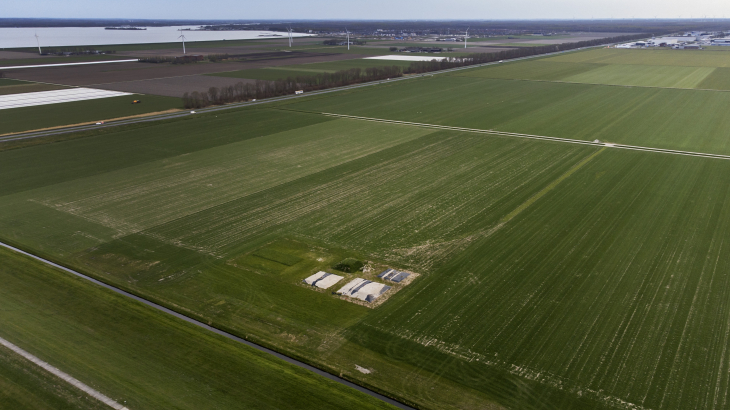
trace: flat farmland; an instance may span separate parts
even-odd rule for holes
[[[701,67],[730,67],[730,50],[721,49],[717,50],[685,50],[655,49],[608,49],[603,48],[564,54],[547,58],[550,61],[581,63],[612,64],[645,65],[676,66]]]
[[[478,240],[435,275],[429,276],[385,309],[377,311],[360,325],[352,337],[367,347],[385,349],[394,359],[426,346],[444,353],[442,358],[429,366],[446,369],[444,375],[475,385],[487,382],[487,368],[492,366],[583,397],[593,397],[611,408],[723,408],[727,405],[728,367],[727,353],[728,341],[728,244],[724,234],[730,223],[727,162],[606,150],[526,211],[488,237]],[[471,364],[460,367],[448,364],[458,357]]]
[[[103,99],[71,102],[56,104],[0,110],[0,134],[13,133],[32,130],[100,121],[178,109],[182,109],[182,101],[178,98],[144,95],[131,95]],[[142,104],[131,104],[134,99],[142,99]]]
[[[58,85],[35,83],[31,82],[7,79],[0,79],[0,96],[5,95],[33,92],[57,90],[66,88]]]
[[[254,69],[209,74],[212,76],[257,79],[273,81],[279,79],[290,77],[315,75],[320,73],[329,72],[333,72],[355,68],[365,69],[369,67],[397,66],[402,67],[410,66],[410,62],[402,61],[391,61],[358,59],[352,59],[333,62],[314,63],[282,66]]]
[[[726,86],[722,83],[715,84],[705,80],[712,76],[724,77],[722,70],[715,74],[716,67],[704,67],[613,64],[575,63],[555,61],[548,59],[511,63],[482,69],[468,70],[454,75],[476,78],[493,78],[599,84],[669,88],[708,89],[726,90]]]
[[[6,59],[0,58],[0,70],[4,67],[44,64],[59,64],[77,62],[108,61],[123,59],[125,57],[110,55],[86,55],[64,56],[60,57],[52,56],[39,56],[34,53],[24,56],[20,53],[13,53],[13,57],[21,57]]]
[[[388,409],[392,407],[376,399],[241,344],[211,333],[122,296],[3,248],[0,253],[3,262],[0,273],[3,283],[0,301],[2,312],[0,336],[97,390],[130,409],[190,408],[259,408],[271,406],[295,409],[310,407],[339,409],[344,408]],[[70,408],[98,409],[100,403],[2,347],[0,351],[0,375],[2,406],[11,405],[13,409]]]
[[[730,103],[730,93],[714,91],[592,85],[494,79],[478,79],[455,76],[435,76],[372,87],[322,98],[281,103],[281,107],[314,112],[323,112],[433,124],[542,135],[591,141],[595,139],[617,143],[724,154],[730,154],[730,142],[726,137],[730,129],[730,123],[722,107]]]
[[[309,360],[353,378],[366,377],[355,370],[355,365],[372,366],[377,372],[363,380],[384,389],[404,375],[404,371],[376,353],[362,363],[348,352],[358,346],[347,343],[341,332],[369,315],[372,310],[299,285],[309,273],[241,263],[245,255],[287,236],[304,246],[313,270],[332,268],[316,264],[321,259],[330,264],[351,256],[427,273],[484,234],[483,230],[595,152],[596,148],[535,145],[520,141],[381,124],[364,124],[349,120],[332,120],[323,116],[271,111],[272,120],[298,117],[302,127],[276,133],[252,131],[250,139],[146,161],[137,165],[98,172],[111,161],[103,157],[126,158],[125,153],[103,143],[111,136],[100,137],[96,146],[91,138],[2,152],[8,179],[23,172],[14,166],[35,157],[34,171],[3,196],[1,225],[4,239],[27,246],[164,303],[183,307],[188,313]],[[464,389],[450,380],[433,384],[442,391],[434,399],[418,393],[425,376],[418,378],[399,396],[439,407],[444,400],[458,407],[494,399],[479,389]],[[54,184],[44,178],[48,170],[65,167],[42,160],[65,144],[78,155],[99,157],[97,168],[76,169]],[[167,127],[191,129],[194,121],[214,121],[215,116],[202,116],[184,124],[170,123],[147,133],[158,136]],[[136,130],[117,138],[130,143],[130,160],[144,154],[130,139]],[[217,114],[235,123],[240,113]],[[159,175],[156,184],[147,180],[151,174]],[[48,167],[46,172],[36,168],[45,162]],[[178,138],[170,131],[168,141]]]
[[[649,409],[726,408],[730,389],[730,303],[726,233],[730,227],[730,160],[498,135],[489,130],[725,154],[730,154],[725,108],[730,94],[721,91],[669,88],[666,84],[718,82],[721,66],[668,64],[638,64],[634,81],[660,85],[638,87],[560,82],[563,77],[628,79],[629,65],[615,56],[608,62],[538,60],[412,79],[271,104],[265,108],[241,108],[81,135],[69,140],[0,151],[0,238],[195,318],[303,360],[423,409]],[[394,290],[383,304],[360,304],[302,283],[303,278],[320,271],[371,279],[386,267],[417,273],[413,281]],[[339,262],[353,258],[366,264],[363,272],[336,271]],[[25,294],[35,281],[14,282],[11,294]],[[408,124],[331,116],[326,113],[422,123]],[[495,69],[501,78],[459,75]],[[428,124],[475,128],[481,132],[432,127]],[[517,75],[542,76],[541,81],[511,79]],[[40,318],[29,328],[44,331]]]
[[[189,75],[164,78],[151,79],[111,83],[95,86],[96,88],[134,93],[147,94],[162,96],[182,98],[185,93],[199,92],[203,93],[207,93],[210,87],[216,87],[220,88],[224,87],[233,86],[239,82],[255,82],[251,80],[234,78],[216,77],[205,75]]]
[[[10,78],[21,80],[44,82],[59,84],[83,86],[106,84],[181,76],[196,75],[263,67],[332,61],[355,58],[357,56],[333,53],[286,52],[269,52],[268,56],[261,54],[253,54],[249,57],[252,61],[231,61],[216,63],[182,64],[181,65],[134,62],[107,64],[10,70],[5,74]]]
[[[702,50],[698,53],[693,50],[637,50],[615,49],[597,49],[587,51],[512,63],[459,72],[453,75],[480,78],[494,78],[566,82],[594,84],[673,88],[729,90],[727,83],[730,80],[726,68],[730,61],[730,54],[726,51],[710,51]]]

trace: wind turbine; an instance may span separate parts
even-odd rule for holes
[[[292,31],[291,27],[288,28],[289,44],[290,49],[292,46],[293,40],[292,35]]]
[[[347,42],[348,52],[350,49],[350,45],[349,32],[346,27]]]
[[[466,50],[467,46],[468,30],[469,30],[470,26],[466,29],[466,33],[464,39],[465,43],[464,47]]]
[[[185,45],[185,37],[182,33],[182,29],[180,29],[181,35],[177,38],[181,38],[182,40],[183,49],[183,53],[186,54]]]
[[[37,41],[39,52],[39,54],[43,55],[42,54],[41,48],[39,42],[39,37],[36,32],[35,35],[35,37]]]

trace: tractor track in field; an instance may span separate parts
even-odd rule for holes
[[[383,119],[322,112],[321,115],[338,118],[389,124],[410,126],[424,128],[474,133],[528,139],[549,141],[591,146],[606,148],[612,148],[639,151],[688,156],[717,159],[730,160],[730,155],[716,154],[697,152],[630,145],[624,144],[604,142],[597,142],[565,138],[526,134],[493,130],[489,129],[479,129],[451,126],[405,121]]]
[[[354,389],[401,409],[411,410],[415,409],[374,391],[319,369],[313,366],[280,353],[209,325],[126,291],[98,280],[76,271],[12,246],[0,241],[0,246],[29,257],[33,259],[81,278],[126,297],[134,300],[206,330],[274,356],[288,363],[310,371],[335,382]]]

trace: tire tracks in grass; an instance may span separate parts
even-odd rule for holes
[[[520,205],[511,212],[502,218],[497,226],[500,226],[508,222],[541,198],[554,188],[581,168],[606,149],[605,147],[604,147],[590,155],[577,164],[575,165],[554,181]]]
[[[563,174],[504,216],[493,226],[487,229],[479,231],[471,235],[461,238],[453,239],[445,242],[421,244],[413,247],[397,249],[402,253],[410,254],[428,249],[429,253],[438,253],[443,258],[447,255],[456,253],[462,250],[475,240],[487,238],[494,234],[510,221],[551,191],[561,183],[587,164],[601,153],[607,149],[607,147],[604,147],[594,152],[576,164]]]

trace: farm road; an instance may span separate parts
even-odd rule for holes
[[[716,154],[688,151],[628,145],[615,143],[596,142],[563,138],[490,130],[468,128],[422,123],[355,116],[341,114],[327,113],[321,113],[322,115],[339,118],[402,125],[444,130],[448,130],[510,137],[551,141],[574,144],[594,146],[599,147],[623,149],[648,152],[669,154],[718,159],[730,160],[730,155]]]
[[[328,373],[305,363],[289,357],[277,352],[216,328],[140,297],[100,281],[78,272],[32,254],[7,244],[0,242],[0,246],[27,256],[43,263],[91,282],[121,295],[135,300],[153,308],[194,325],[232,340],[246,345],[255,349],[272,355],[291,364],[305,369],[336,382],[357,390],[399,408],[409,410],[414,410],[413,408],[351,382]],[[119,410],[126,410],[122,407],[114,407]],[[5,340],[0,338],[0,342]]]
[[[54,375],[112,408],[116,410],[130,410],[105,395],[76,379],[64,372],[20,348],[12,343],[0,337],[0,345],[2,345]]]

